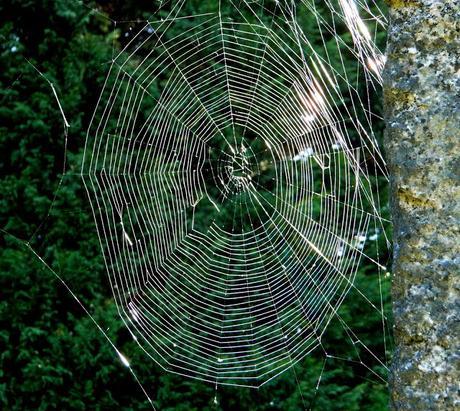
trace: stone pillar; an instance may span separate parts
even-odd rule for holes
[[[390,24],[388,36],[387,60],[384,72],[384,95],[386,130],[384,147],[391,177],[392,202],[391,206],[394,226],[394,255],[392,295],[393,300],[395,349],[391,370],[391,407],[395,410],[459,410],[460,359],[460,302],[459,298],[460,280],[460,69],[460,0],[387,0],[390,11]]]

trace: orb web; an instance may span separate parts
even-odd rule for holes
[[[368,258],[364,245],[370,228],[381,224],[373,183],[367,170],[370,157],[374,167],[384,168],[372,130],[372,115],[362,93],[347,76],[347,68],[330,58],[326,43],[313,45],[308,40],[308,27],[300,27],[291,2],[244,2],[227,15],[219,8],[203,15],[180,16],[182,2],[176,2],[168,18],[134,27],[123,51],[114,56],[87,134],[81,174],[91,203],[112,290],[121,318],[143,350],[166,370],[219,384],[260,386],[299,361],[320,345],[325,329],[352,287],[361,258]],[[352,50],[358,61],[378,63],[364,65],[363,75],[368,83],[373,75],[379,81],[380,55],[355,16],[354,2],[339,1],[339,12],[327,0],[324,7],[332,13],[326,17],[307,0],[305,11],[315,17],[318,27],[332,27],[337,15],[355,33],[352,46],[347,44],[332,30],[329,41],[339,54]],[[179,19],[188,19],[190,28],[179,33],[174,28]]]

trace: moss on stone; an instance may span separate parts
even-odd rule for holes
[[[393,107],[397,105],[397,106],[414,104],[416,98],[414,93],[409,91],[395,88],[384,89],[384,98],[388,105]]]
[[[409,189],[405,188],[398,188],[397,197],[398,201],[402,202],[406,206],[413,208],[438,208],[438,204],[433,200],[426,197],[422,195],[418,195],[414,193]]]
[[[420,6],[420,2],[415,0],[386,0],[386,2],[391,9],[396,9],[406,7],[415,7]]]

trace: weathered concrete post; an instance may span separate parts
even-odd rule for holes
[[[460,0],[387,0],[390,8],[390,21],[384,82],[385,115],[386,121],[385,149],[391,175],[392,207],[394,226],[394,273],[392,293],[395,322],[394,332],[396,346],[391,373],[391,407],[396,410],[459,410],[460,359],[460,302],[459,298],[460,282],[460,87]]]

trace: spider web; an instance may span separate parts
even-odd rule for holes
[[[335,356],[323,347],[322,339],[329,323],[337,318],[355,347],[359,346],[385,368],[384,361],[371,352],[337,312],[351,290],[381,316],[384,341],[386,320],[382,303],[379,307],[356,284],[357,271],[363,259],[373,263],[380,283],[385,267],[369,252],[371,240],[385,234],[386,221],[380,215],[377,174],[386,177],[385,166],[372,127],[378,116],[373,113],[370,97],[379,87],[384,60],[370,34],[385,26],[384,16],[373,2],[347,0],[316,2],[264,1],[220,2],[206,14],[183,15],[184,0],[169,3],[169,14],[157,12],[161,18],[131,25],[124,48],[114,55],[87,134],[81,172],[92,208],[113,295],[122,320],[142,349],[165,370],[217,384],[259,387],[291,367],[317,348],[329,359]],[[351,52],[360,68],[356,78],[351,77],[342,57]],[[322,44],[311,44],[308,30],[320,31]],[[186,19],[189,28],[181,33],[174,29],[177,21]],[[349,43],[338,33],[345,28],[352,35]],[[230,4],[232,12],[226,15],[224,4]],[[302,25],[306,16],[312,27]]]

